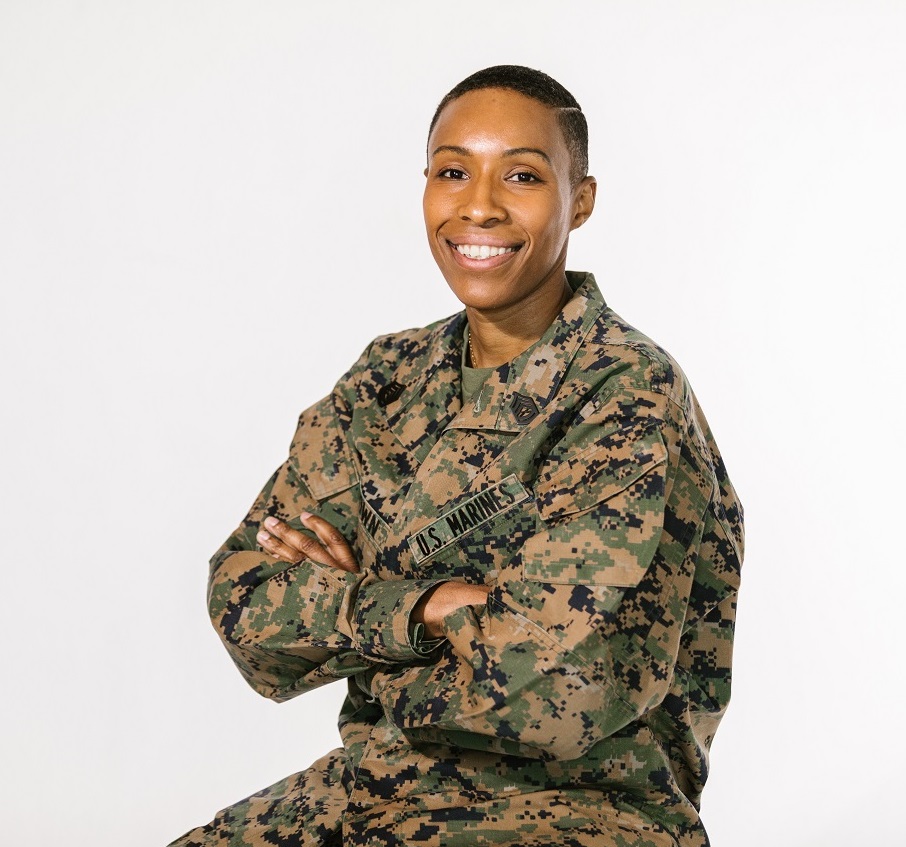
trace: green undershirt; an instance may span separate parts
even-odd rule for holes
[[[496,369],[495,367],[475,368],[468,365],[469,358],[468,353],[469,329],[468,323],[466,323],[463,336],[462,361],[461,365],[462,375],[462,399],[464,403],[473,398],[484,385],[489,377]]]

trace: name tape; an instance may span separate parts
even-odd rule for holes
[[[362,500],[360,511],[360,522],[369,537],[376,542],[379,532],[385,528],[386,524],[380,516],[366,501]]]
[[[476,528],[488,522],[501,513],[531,497],[531,493],[518,479],[515,475],[511,475],[500,482],[474,495],[453,509],[445,513],[407,540],[410,549],[416,562],[420,563]]]

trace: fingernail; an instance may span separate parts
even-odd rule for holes
[[[264,543],[268,542],[271,538],[270,534],[264,531],[259,531],[256,537],[259,542]]]
[[[305,521],[312,516],[311,513],[307,512],[301,512],[299,518],[300,516],[300,520]]]
[[[272,528],[277,525],[278,522],[276,518],[272,516],[268,516],[264,521],[264,525],[270,528]]]

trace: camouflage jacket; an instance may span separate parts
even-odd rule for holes
[[[256,692],[279,701],[344,677],[349,690],[339,721],[344,744],[343,799],[337,818],[344,844],[397,843],[370,839],[377,832],[468,829],[469,821],[496,819],[491,812],[540,798],[535,810],[572,803],[630,817],[639,830],[665,833],[664,844],[707,845],[697,809],[708,770],[708,748],[729,699],[731,654],[743,540],[742,510],[705,420],[682,372],[669,355],[607,308],[591,274],[568,274],[575,294],[539,341],[513,361],[498,368],[474,398],[461,402],[462,313],[427,327],[378,337],[324,400],[302,413],[287,460],[269,480],[245,520],[212,559],[209,598],[211,617],[236,664]],[[254,539],[262,518],[272,513],[301,529],[297,516],[304,510],[319,512],[341,530],[356,550],[362,573],[351,574],[306,561],[291,566],[262,553]],[[486,606],[467,606],[445,618],[445,641],[420,645],[410,624],[410,613],[426,589],[448,578],[492,585]],[[544,828],[545,811],[522,818]]]

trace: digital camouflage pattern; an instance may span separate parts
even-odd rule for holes
[[[680,369],[666,353],[606,307],[591,274],[568,274],[575,294],[542,338],[517,359],[496,369],[475,397],[460,400],[464,312],[425,328],[377,338],[329,396],[302,414],[287,460],[268,482],[248,515],[211,562],[209,606],[213,622],[238,667],[256,691],[279,702],[336,679],[348,679],[348,695],[339,720],[344,746],[306,770],[220,813],[214,821],[173,843],[182,847],[197,845],[594,845],[598,847],[700,847],[709,843],[698,814],[711,740],[729,699],[732,639],[743,542],[742,511],[705,419]],[[259,551],[254,537],[263,518],[274,514],[298,528],[302,510],[326,516],[354,545],[362,573],[350,574],[306,561],[291,566]],[[447,638],[436,645],[414,643],[409,617],[422,593],[448,578],[492,585],[486,606],[466,606],[444,619]]]

